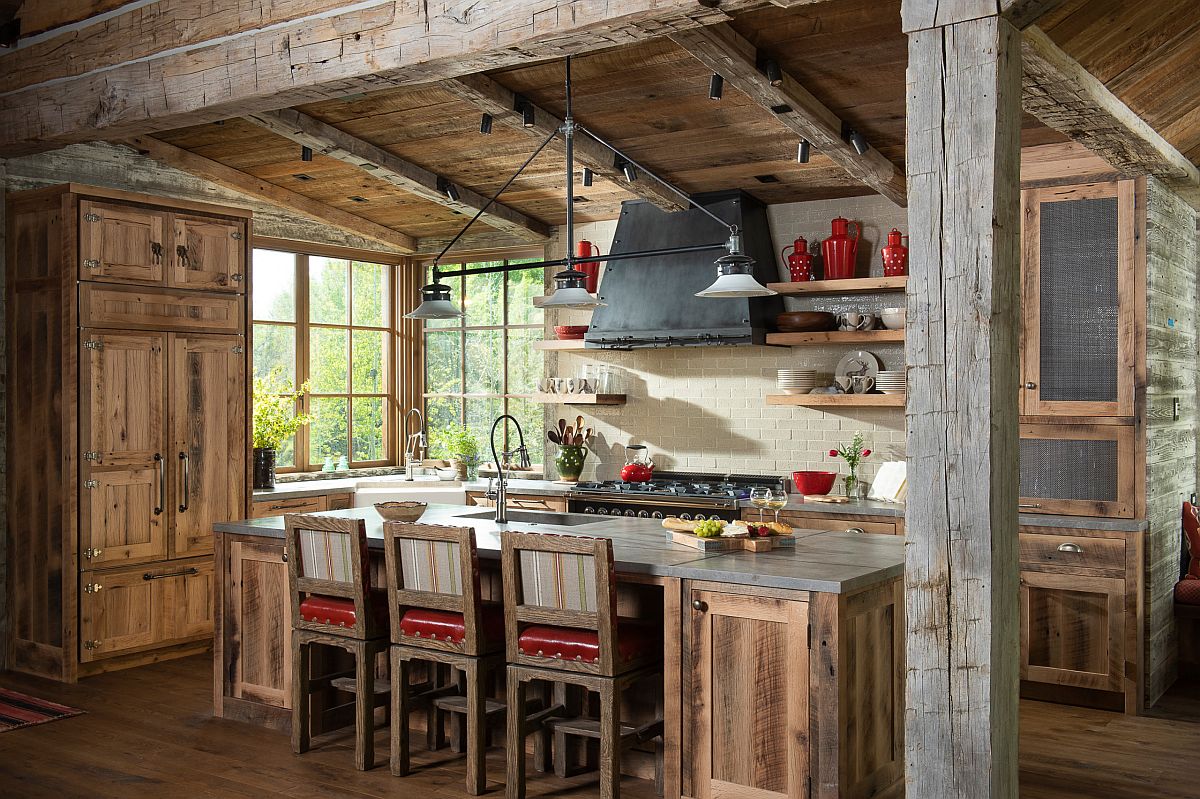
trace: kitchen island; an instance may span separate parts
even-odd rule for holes
[[[902,794],[903,654],[903,543],[899,537],[798,529],[796,547],[760,553],[707,554],[672,541],[656,520],[512,511],[506,529],[611,538],[614,544],[621,612],[660,619],[664,626],[664,786],[667,797],[689,796],[703,799],[732,791],[763,796],[865,797]],[[281,729],[290,725],[290,630],[284,524],[281,516],[216,524],[215,715]],[[430,506],[421,522],[474,527],[486,578],[484,591],[498,597],[500,530],[488,511],[478,506]],[[382,520],[372,507],[328,511],[327,515],[365,519],[371,550],[383,556]],[[631,773],[649,777],[645,764],[630,757]],[[334,724],[337,709],[332,699],[323,709]]]

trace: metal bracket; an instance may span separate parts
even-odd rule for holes
[[[90,594],[94,594],[99,592],[103,589],[103,585],[95,583],[85,584],[83,588],[84,592]]]
[[[244,348],[240,345],[235,345],[232,349],[233,353],[239,355],[244,353]]]
[[[97,488],[99,484],[97,480],[91,479],[84,482],[84,487],[88,489],[93,489]]]
[[[84,554],[85,558],[90,559],[98,557],[102,554],[103,550],[96,548],[88,548],[84,550]]]
[[[84,220],[92,223],[96,223],[101,221],[101,216],[92,212],[90,212],[84,215]]]
[[[231,233],[231,239],[240,241],[243,237],[241,231],[235,231]]]
[[[100,454],[95,451],[85,451],[83,454],[83,459],[86,461],[96,461],[100,460]]]
[[[98,340],[87,340],[83,343],[84,349],[99,350],[103,350],[103,342]]]
[[[100,640],[88,640],[84,642],[84,648],[90,650],[96,649],[101,646],[103,642]]]
[[[235,282],[241,282],[245,277],[240,273],[233,273],[230,278]]]
[[[96,259],[85,259],[83,262],[84,267],[88,269],[96,269],[100,268],[100,261]]]

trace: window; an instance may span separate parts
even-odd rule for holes
[[[533,463],[541,463],[543,452],[543,407],[530,399],[543,375],[542,352],[532,345],[543,337],[543,313],[532,301],[545,293],[543,268],[441,279],[452,288],[452,298],[466,314],[463,319],[427,320],[424,327],[425,347],[425,404],[429,430],[436,430],[449,424],[464,423],[479,439],[482,459],[490,461],[489,437],[494,418],[506,412],[519,419]],[[441,265],[447,270],[537,262],[543,260],[540,254],[504,260],[478,261]],[[515,430],[508,424],[504,449],[515,448]]]
[[[300,410],[313,414],[316,419],[279,450],[278,468],[303,471],[320,469],[326,458],[347,458],[351,468],[395,464],[393,438],[397,401],[393,370],[395,339],[392,293],[393,265],[330,256],[261,249],[253,250],[253,367],[256,380],[277,372],[294,385],[310,384]]]

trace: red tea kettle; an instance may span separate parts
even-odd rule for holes
[[[585,274],[586,278],[585,288],[587,292],[593,294],[597,292],[600,267],[600,263],[596,261],[581,261],[574,265],[575,269]],[[577,244],[577,257],[582,258],[601,255],[599,248],[589,241],[580,240]]]
[[[621,481],[632,482],[648,482],[653,478],[654,461],[649,457],[647,447],[643,445],[632,444],[625,447],[627,462],[620,472]]]
[[[786,247],[780,253],[788,266],[791,282],[806,282],[812,279],[812,268],[813,256],[808,250],[808,244],[805,238],[799,236],[793,244]],[[793,250],[791,254],[787,254],[789,249]]]
[[[903,235],[899,229],[893,228],[888,234],[886,246],[882,248],[882,254],[885,276],[902,276],[907,275],[908,256],[907,235]]]
[[[822,242],[822,251],[825,279],[848,279],[854,277],[857,257],[857,247],[861,232],[859,223],[839,217],[832,220],[832,235]],[[848,229],[852,224],[854,228],[854,237],[848,236]]]

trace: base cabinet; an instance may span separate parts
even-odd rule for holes
[[[568,509],[568,503],[565,497],[509,493],[507,497],[506,508],[512,510],[548,511],[566,513]],[[494,507],[496,502],[481,492],[467,492],[467,503],[484,507]]]
[[[218,649],[226,658],[218,664],[219,672],[227,677],[226,694],[233,699],[286,710],[290,708],[291,650],[290,637],[292,624],[288,590],[288,571],[284,543],[268,544],[231,538],[227,545],[227,555],[222,566],[226,571],[222,591],[224,623],[221,629],[226,639]]]

